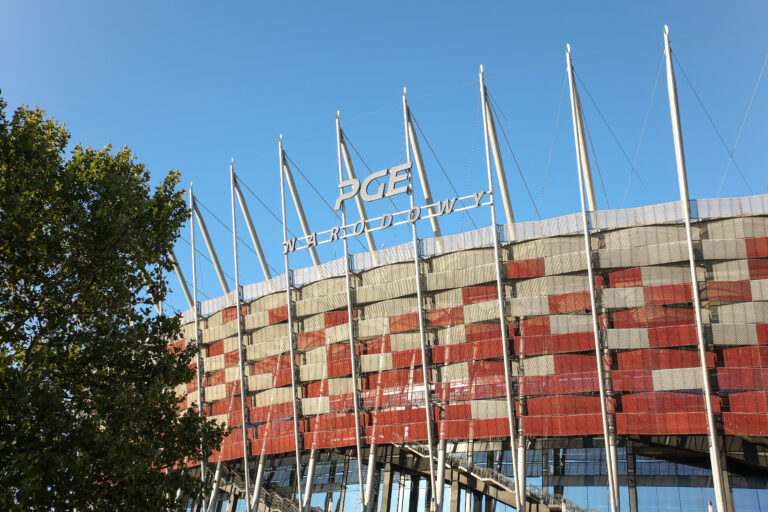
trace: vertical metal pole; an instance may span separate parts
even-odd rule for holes
[[[436,493],[434,450],[434,443],[432,425],[432,412],[430,396],[429,369],[425,332],[423,309],[423,298],[420,265],[419,244],[416,221],[411,222],[417,295],[419,328],[425,406],[425,420],[427,431],[430,477],[430,486],[432,493],[432,504],[434,504]],[[411,156],[409,146],[407,142],[408,133],[407,128],[407,108],[404,88],[403,95],[403,111],[406,142],[405,146],[407,162],[411,164]],[[409,197],[411,210],[414,209],[413,175],[412,167],[409,171]]]
[[[249,508],[250,512],[256,512],[258,508],[258,504],[262,487],[265,467],[265,461],[266,457],[265,453],[260,455],[259,463],[257,469],[256,478],[254,484],[254,490],[251,499]]]
[[[225,512],[235,512],[235,511],[237,507],[237,503],[239,498],[238,495],[233,492],[230,492],[227,505]],[[246,503],[247,505],[247,501],[246,499]]]
[[[198,411],[201,421],[201,427],[204,420],[203,409],[203,400],[204,394],[202,374],[202,347],[200,343],[199,314],[199,303],[197,297],[196,247],[195,242],[194,204],[193,186],[190,182],[189,196],[190,212],[190,239],[192,254],[192,267],[194,322],[195,328],[195,342],[198,346],[198,350],[196,358],[197,366],[196,373],[198,393]],[[202,434],[200,443],[201,454],[200,469],[202,482],[205,483],[205,461],[203,456],[204,448]]]
[[[253,221],[249,210],[239,186],[237,175],[234,175],[234,184],[235,192],[249,232],[255,250],[263,273],[267,281],[272,279],[271,273],[253,223]]]
[[[302,502],[301,475],[301,450],[298,420],[297,387],[295,365],[295,354],[293,328],[292,293],[292,277],[289,262],[289,254],[284,245],[284,259],[286,282],[286,297],[289,341],[291,372],[292,400],[294,433],[296,467],[297,485],[297,495],[299,506]],[[287,225],[285,195],[285,178],[284,173],[286,169],[284,162],[284,154],[282,144],[282,133],[279,140],[280,183],[281,193],[281,206],[283,226],[282,227],[284,244],[287,242]]]
[[[517,478],[519,482],[520,495],[525,499],[526,493],[526,451],[525,438],[523,437],[521,432],[517,440],[518,441],[517,452],[517,461],[518,467]]]
[[[375,444],[371,444],[369,448],[368,466],[366,476],[365,499],[364,501],[366,510],[370,512],[372,505],[371,501],[374,495],[373,491],[374,485],[374,478],[376,470],[376,457],[377,447]]]
[[[306,512],[310,512],[311,506],[311,502],[312,486],[315,472],[316,462],[316,455],[317,457],[316,449],[313,448],[310,453],[309,463],[307,469],[307,475],[305,487],[304,497],[304,501],[302,509]]]
[[[403,512],[404,499],[405,493],[405,473],[401,471],[400,476],[398,492],[397,507],[396,505],[397,512]]]
[[[701,305],[697,280],[691,226],[690,206],[687,181],[687,177],[675,78],[672,61],[668,26],[665,25],[664,32],[667,80],[671,119],[673,131],[682,212],[684,217],[693,293],[698,344],[701,368],[701,375],[705,398],[711,464],[717,511],[723,512],[727,510],[725,503],[725,492],[720,457],[719,440],[712,408],[712,395],[707,364],[706,351],[701,314]]]
[[[583,122],[581,104],[575,82],[569,43],[566,46],[566,53],[567,69],[572,101],[576,106],[572,105],[572,110],[573,120],[576,132],[578,158],[580,158],[582,165],[582,174],[584,179],[587,196],[587,202],[590,212],[597,212],[597,206],[592,177],[586,141],[586,137]]]
[[[353,388],[353,396],[357,468],[359,487],[359,499],[361,510],[365,509],[365,497],[362,468],[362,442],[361,435],[358,384],[357,359],[355,350],[354,315],[352,297],[352,287],[350,271],[350,259],[346,226],[346,206],[342,200],[341,211],[342,232],[345,263],[345,271],[347,298],[348,330]],[[337,111],[336,118],[337,158],[339,183],[343,182],[342,161],[341,131],[339,117],[341,112]]]
[[[337,512],[343,512],[345,509],[345,504],[347,485],[349,459],[345,458],[344,463],[344,468],[342,474],[342,483],[341,490],[339,496],[339,500],[336,508]]]
[[[221,457],[217,462],[216,469],[214,473],[214,483],[212,491],[208,505],[205,512],[214,512],[214,507],[218,499],[219,492],[220,488],[221,470],[222,462]],[[204,502],[203,504],[204,508],[205,506]]]
[[[495,198],[491,166],[488,129],[493,124],[485,117],[490,111],[487,106],[487,96],[483,74],[483,67],[481,64],[479,73],[481,100],[483,115],[484,137],[489,195],[494,246],[494,254],[496,273],[500,328],[501,332],[505,375],[505,384],[510,435],[510,448],[516,491],[516,510],[524,510],[520,507],[525,507],[526,500],[525,489],[520,489],[519,482],[518,469],[516,450],[515,407],[512,382],[510,371],[510,351],[505,312],[505,300],[501,267],[500,243],[495,208]]]
[[[193,196],[193,202],[192,206],[205,243],[212,260],[216,273],[224,293],[229,294],[230,290],[214,247],[212,242],[204,220],[196,204],[196,201]]]
[[[292,197],[302,229],[304,236],[308,236],[311,234],[302,204],[289,166],[283,157],[283,169],[290,193]],[[309,248],[310,255],[314,266],[319,267],[320,263],[315,246]]]
[[[242,300],[239,273],[239,262],[237,238],[237,224],[235,210],[235,192],[236,184],[234,171],[233,160],[230,161],[231,208],[233,243],[235,288],[236,301],[236,312],[238,343],[238,356],[240,379],[241,410],[243,449],[244,480],[246,503],[248,503],[250,484],[248,457],[249,452],[247,432],[247,418],[244,361],[243,330],[241,304]]]
[[[403,97],[406,104],[407,126],[407,136],[413,151],[414,160],[419,176],[426,204],[429,205],[433,203],[433,200],[428,180],[426,175],[425,168],[418,140],[414,128],[410,113],[410,109],[407,106],[405,87],[403,90]],[[433,216],[429,219],[431,224],[434,237],[441,237],[441,232],[437,216]],[[434,215],[436,212],[434,207],[430,207],[429,210]]]
[[[579,195],[581,203],[582,219],[590,297],[590,302],[598,379],[606,459],[606,465],[609,488],[611,508],[612,512],[619,512],[619,506],[617,484],[615,479],[610,438],[612,437],[609,429],[606,397],[601,344],[599,334],[599,325],[596,304],[592,257],[590,228],[587,216],[582,169],[583,167],[580,153],[576,121],[578,113],[576,111],[577,106],[573,93],[573,87],[571,87],[571,99],[578,173],[579,187]]]
[[[343,132],[341,132],[342,135],[337,137],[343,159],[350,179],[357,179],[353,164],[343,136]],[[354,196],[360,217],[363,222],[367,222],[367,215],[364,203],[359,193]],[[364,234],[370,251],[375,251],[376,247],[372,231],[366,230]],[[343,177],[340,177],[340,182],[343,181]],[[341,224],[346,224],[343,220]]]
[[[169,254],[170,255],[175,272],[180,283],[185,297],[189,306],[189,307],[193,307],[193,301],[188,287],[182,271],[175,254],[175,252],[172,248]]]
[[[446,439],[442,439],[438,441],[438,451],[435,488],[437,492],[436,492],[435,496],[436,512],[441,512],[443,505],[443,492],[445,476],[446,462],[445,464],[446,454]]]
[[[508,189],[507,181],[495,126],[493,115],[485,92],[483,112],[485,122],[484,129],[490,142],[490,146],[495,164],[496,172],[499,183],[499,194],[501,198],[504,209],[507,222],[510,227],[514,226],[514,216]]]

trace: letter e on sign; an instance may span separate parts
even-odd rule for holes
[[[389,180],[387,190],[385,196],[388,197],[408,192],[408,185],[397,187],[398,184],[409,180],[411,164],[409,163],[405,163],[391,168],[389,172]],[[405,171],[407,172],[400,172]]]

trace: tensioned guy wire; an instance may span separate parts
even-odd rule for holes
[[[336,212],[330,204],[314,185],[301,170],[295,162],[284,151],[284,155],[287,160],[299,173],[310,186],[313,190],[329,209],[337,219],[341,222],[341,218]],[[356,236],[352,237],[360,246],[364,251],[366,248]]]
[[[262,201],[242,179],[238,176],[237,182],[243,185],[246,189],[266,210],[272,215],[279,225],[282,225],[282,221],[274,212],[271,208]],[[298,238],[296,234],[292,232],[290,228],[286,229],[294,238]]]
[[[626,151],[623,147],[618,138],[605,117],[583,81],[578,74],[574,70],[574,75],[580,83],[583,89],[600,116],[603,122],[606,126],[613,139],[619,148],[624,157],[630,166],[630,172],[635,174],[652,203],[654,200],[652,194],[642,179],[642,178],[630,159]]]
[[[605,185],[599,164],[591,135],[589,128],[589,124],[586,120],[586,115],[584,114],[583,107],[579,104],[580,109],[580,113],[584,121],[584,125],[592,154],[593,159],[597,170],[599,179],[606,204],[607,208],[610,209],[610,205],[607,194]]]
[[[410,116],[414,124],[421,134],[434,158],[450,185],[456,197],[460,196],[450,177],[445,169],[426,135],[410,109],[409,110]],[[466,213],[476,230],[478,227],[471,215],[468,211]]]
[[[345,142],[349,144],[349,145],[368,171],[369,175],[373,172],[360,153],[342,128],[341,132]],[[397,206],[391,196],[387,196],[387,198],[394,208],[397,210],[402,209]]]
[[[196,203],[199,204],[225,228],[231,233],[232,229],[226,224],[211,210],[196,197]],[[242,245],[255,255],[258,256],[255,250],[244,240],[238,236],[237,239]],[[268,264],[269,267],[275,274],[279,273],[275,268]]]
[[[735,166],[751,195],[754,194],[740,167],[733,156],[733,152],[729,150],[729,149],[715,123],[692,84],[675,53],[673,53],[672,56],[677,64],[683,76],[688,84],[714,130],[718,138],[726,151],[729,155],[731,160]]]
[[[508,139],[502,123],[498,123],[513,159],[519,174],[539,220],[541,220],[541,216],[528,186],[521,168],[514,152]],[[494,106],[495,100],[492,99],[489,93],[487,93],[489,97],[492,100],[489,105],[493,111],[494,115],[498,118],[497,110]]]
[[[757,92],[762,78],[766,68],[766,64],[768,64],[768,55],[767,55],[759,75],[743,119],[741,124],[732,150],[719,187],[717,192],[716,197],[720,197],[721,191],[725,181],[731,163],[733,159],[732,155],[735,151],[740,139],[744,127],[748,118]]]
[[[488,96],[494,112],[498,111],[499,116],[497,117],[497,121],[508,146],[511,150],[510,142],[505,132],[504,126],[500,119],[504,119],[509,125],[508,126],[513,136],[517,136],[514,129],[509,120],[496,99],[489,92]],[[536,159],[531,155],[521,137],[517,137],[524,152],[530,161],[537,173],[543,180],[544,178],[540,168],[536,162]],[[558,202],[562,202],[555,189],[550,189],[553,195]],[[515,155],[512,157],[516,159]]]
[[[664,66],[664,55],[662,54],[652,92],[646,112],[638,142],[632,162],[633,168],[636,164],[637,160],[649,118],[662,70]],[[628,177],[627,184],[621,206],[623,209],[630,188],[632,173],[630,173]]]
[[[551,164],[551,160],[556,139],[556,136],[559,124],[560,115],[567,83],[567,76],[564,76],[555,122],[545,168],[542,187],[539,196],[539,200],[541,200],[545,189],[547,185],[547,179]]]

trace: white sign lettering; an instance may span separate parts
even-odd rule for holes
[[[334,208],[336,210],[340,210],[343,201],[354,197],[359,194],[362,199],[369,202],[396,195],[408,192],[408,185],[399,185],[400,183],[409,181],[410,175],[411,163],[406,163],[391,168],[378,171],[371,174],[361,182],[356,179],[345,180],[339,186],[341,193],[337,198]],[[374,180],[380,178],[389,175],[388,183],[379,183],[373,194],[369,192],[370,187]]]

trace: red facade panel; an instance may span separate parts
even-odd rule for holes
[[[211,357],[223,354],[224,352],[224,340],[220,340],[208,346],[206,350],[207,357]]]
[[[472,287],[468,287],[462,288],[462,297],[464,305],[468,305],[497,299],[498,295],[497,286],[474,286]]]
[[[613,370],[611,373],[612,384],[614,391],[653,391],[653,379],[651,370]]]
[[[602,417],[600,413],[594,414],[583,414],[564,416],[525,416],[520,419],[524,435],[531,436],[559,437],[593,435],[603,433],[602,422]]]
[[[528,416],[572,415],[587,413],[601,413],[600,397],[596,396],[583,396],[562,395],[558,396],[550,396],[531,398],[527,399],[526,403]]]
[[[464,324],[463,307],[454,307],[450,308],[433,309],[427,312],[426,317],[427,325],[431,327],[447,326],[460,324]],[[415,327],[418,328],[418,322]]]
[[[431,347],[431,361],[438,364],[443,363],[469,361],[503,357],[502,343],[499,339],[470,343],[435,346]]]
[[[649,327],[678,326],[684,324],[695,324],[695,311],[691,308],[657,307],[645,307],[625,310],[612,313],[614,328],[636,328]]]
[[[763,368],[768,368],[768,346],[749,346],[747,347],[738,347],[723,350],[722,354],[723,360],[723,366],[728,367],[740,367]]]
[[[296,336],[296,344],[298,349],[303,349],[325,345],[325,330],[318,330],[316,331],[298,333]]]
[[[747,256],[749,258],[768,258],[768,237],[755,237],[753,238],[746,238],[745,240]]]
[[[543,258],[537,258],[535,259],[508,261],[507,265],[507,278],[512,279],[519,279],[545,276],[545,266]]]
[[[643,292],[646,305],[651,306],[673,304],[691,303],[693,299],[692,296],[692,287],[690,283],[675,284],[652,286],[644,287]]]
[[[591,304],[589,291],[584,292],[574,292],[556,295],[552,295],[548,296],[549,311],[551,314],[564,313],[586,310],[590,309]]]
[[[287,321],[288,317],[287,305],[285,305],[280,307],[269,310],[268,315],[268,320],[270,325],[275,324],[281,323]]]
[[[749,259],[748,262],[749,276],[751,280],[757,280],[768,279],[768,259]]]
[[[225,367],[231,367],[238,366],[239,362],[239,350],[234,350],[224,354],[224,361]]]
[[[520,320],[519,329],[521,335],[541,335],[550,334],[550,321],[549,316],[541,316],[539,317],[528,318]]]
[[[765,415],[768,410],[768,391],[755,391],[753,392],[732,393],[727,396],[729,407],[730,412],[756,413],[761,413]]]
[[[553,335],[525,336],[519,336],[513,339],[514,350],[515,354],[522,355],[555,354],[559,353],[580,352],[594,350],[594,334],[592,331],[584,332]]]
[[[717,368],[717,380],[720,390],[768,390],[768,368]]]
[[[608,281],[611,288],[639,287],[643,286],[642,277],[642,272],[641,268],[629,268],[611,272],[607,274]]]
[[[501,329],[499,321],[491,323],[484,323],[468,324],[464,326],[466,341],[468,342],[472,342],[501,339]]]
[[[409,313],[401,315],[395,316],[389,318],[390,333],[394,334],[402,332],[414,331],[419,329],[419,318],[418,313]]]
[[[707,299],[711,302],[748,302],[752,300],[750,281],[710,281],[706,283]]]
[[[343,324],[348,323],[348,312],[346,308],[342,310],[332,311],[324,313],[324,319],[325,327],[328,328]],[[353,320],[357,320],[357,311],[353,309]]]
[[[704,398],[702,394],[670,392],[650,392],[648,393],[642,393],[623,395],[621,398],[622,412],[628,413],[693,412],[701,412],[705,411],[705,405]],[[713,396],[713,411],[718,412],[722,409],[721,405],[721,401],[719,397]]]
[[[526,395],[555,395],[581,393],[594,392],[599,391],[599,384],[597,376],[597,371],[558,375],[524,376],[519,378],[520,393]]]
[[[648,333],[649,346],[653,348],[673,347],[684,346],[696,346],[698,343],[697,333],[695,324],[686,324],[673,326],[649,328]]]
[[[504,377],[496,377],[480,379],[473,382],[439,382],[435,384],[435,395],[439,401],[462,401],[506,396],[506,387]]]
[[[237,318],[237,311],[235,306],[222,310],[222,323],[227,323]],[[241,305],[241,315],[242,317],[246,316],[247,312],[247,305]]]
[[[763,409],[760,413],[723,413],[723,424],[725,433],[731,435],[760,436],[768,436],[768,416]]]
[[[617,364],[618,370],[642,370],[661,369],[684,368],[696,367],[700,366],[700,361],[698,352],[694,350],[655,349],[651,350],[639,350],[616,353]],[[715,367],[715,354],[711,352],[707,352],[707,366],[711,368]]]
[[[673,413],[659,413],[655,414],[641,413],[619,413],[615,414],[617,433],[622,434],[672,435],[689,434],[704,434],[708,433],[705,413],[675,412]]]

